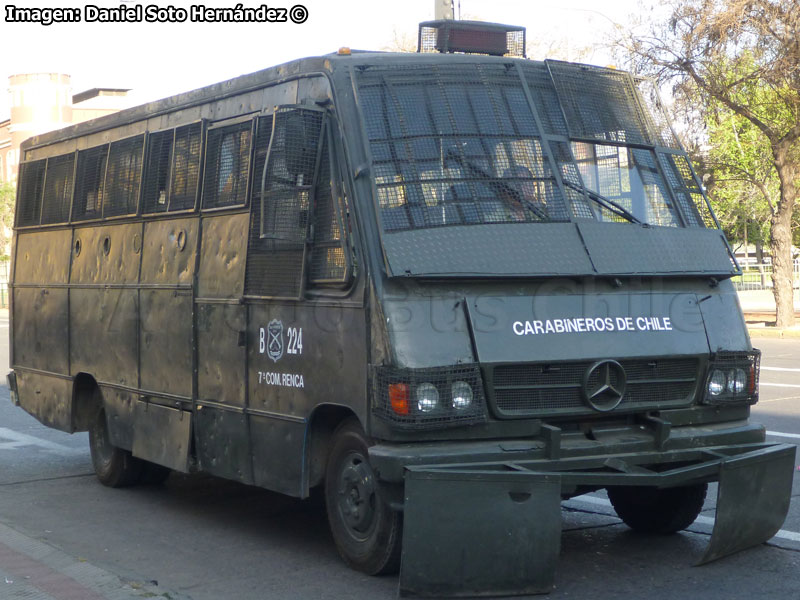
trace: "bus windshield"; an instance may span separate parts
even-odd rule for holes
[[[694,205],[698,200],[679,188],[686,183],[677,168],[680,150],[664,153],[663,143],[653,141],[653,120],[646,121],[630,75],[621,72],[619,81],[604,81],[576,102],[543,63],[483,62],[440,65],[430,61],[419,64],[374,65],[357,71],[357,85],[372,162],[372,170],[383,231],[390,232],[457,225],[566,222],[576,219],[637,223],[673,227],[704,226]]]

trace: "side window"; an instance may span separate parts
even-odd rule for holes
[[[78,152],[75,198],[73,204],[72,220],[88,220],[102,217],[102,208],[104,192],[104,181],[109,148],[108,144]]]
[[[206,160],[203,189],[203,208],[218,208],[245,204],[247,197],[247,186],[250,166],[251,143],[253,122],[249,120],[237,124],[211,129],[207,133]]]
[[[349,274],[346,251],[343,245],[344,215],[343,199],[340,193],[339,186],[333,185],[334,179],[331,167],[331,142],[330,135],[326,133],[323,143],[314,195],[313,237],[309,270],[309,283],[314,284],[343,283]]]
[[[46,224],[64,223],[69,220],[70,206],[72,198],[74,177],[75,153],[68,154],[48,159],[47,165],[41,223]]]
[[[196,123],[176,129],[174,145],[174,162],[172,176],[169,207],[170,211],[194,209],[199,181],[201,153],[202,123]]]
[[[153,213],[171,211],[189,210],[194,208],[197,195],[201,153],[202,123],[195,123],[170,130],[153,133],[148,137],[146,156],[146,166],[143,187],[143,213]]]
[[[142,155],[144,144],[144,135],[122,140],[111,144],[106,180],[105,204],[103,208],[103,216],[107,217],[136,214],[141,180]]]
[[[251,236],[245,285],[246,294],[253,295],[298,298],[302,295],[305,274],[306,252],[309,230],[309,214],[320,153],[320,145],[324,122],[324,113],[318,109],[278,108],[275,114],[263,182],[263,193],[257,210],[252,211]],[[258,231],[258,237],[253,236],[253,231]]]
[[[46,159],[34,161],[23,163],[20,167],[19,202],[18,200],[16,223],[18,227],[39,225],[44,181]]]
[[[276,111],[271,137],[266,137],[267,118],[259,118],[255,158],[250,228],[245,286],[245,293],[249,295],[288,297],[296,298],[302,296],[305,280],[312,287],[346,283],[350,273],[349,256],[345,249],[344,200],[332,151],[331,137],[324,111],[305,108],[283,107]],[[261,146],[269,140],[269,150],[264,168]]]

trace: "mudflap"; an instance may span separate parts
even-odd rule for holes
[[[697,565],[704,564],[767,541],[778,532],[788,514],[793,480],[796,447],[792,445],[779,445],[738,457],[725,458],[720,465],[716,518],[710,542],[704,555]]]
[[[400,595],[448,597],[502,596],[547,593],[552,590],[561,537],[561,477],[557,474],[522,472],[486,472],[467,470],[438,470],[434,467],[410,468],[406,470],[403,543],[400,582]]]

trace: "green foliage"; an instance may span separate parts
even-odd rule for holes
[[[14,220],[14,209],[16,194],[16,188],[12,183],[4,182],[0,184],[0,261],[7,260],[10,252],[11,232]]]
[[[769,242],[769,221],[780,198],[780,188],[769,139],[751,120],[732,110],[728,106],[712,97],[705,97],[703,118],[708,147],[703,157],[703,166],[708,176],[707,187],[717,215],[730,239],[736,243],[744,242],[745,232],[749,243],[765,245]],[[768,113],[769,120],[785,130],[793,120],[777,97],[780,92],[763,81],[746,77],[756,69],[754,56],[747,52],[730,61],[722,61],[716,67],[720,79],[733,86],[734,82],[744,82],[734,88],[732,95],[736,103],[751,107],[759,112]]]

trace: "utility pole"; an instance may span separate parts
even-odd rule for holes
[[[453,0],[434,0],[435,8],[435,20],[455,20],[454,5]]]

